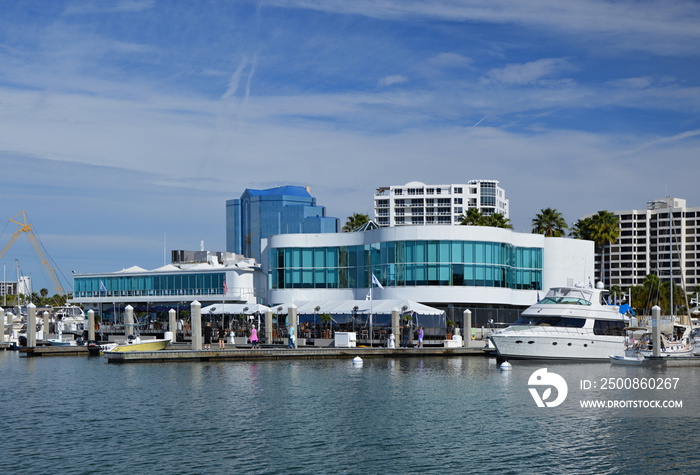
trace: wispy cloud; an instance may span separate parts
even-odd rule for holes
[[[484,82],[491,83],[498,83],[508,85],[522,85],[550,83],[554,77],[561,72],[572,68],[567,60],[559,58],[546,58],[519,64],[509,64],[502,68],[490,70]]]
[[[392,75],[381,78],[378,82],[379,87],[386,87],[398,84],[406,83],[409,80],[405,76],[401,75]]]
[[[478,0],[467,2],[445,0],[426,3],[421,1],[363,0],[348,2],[341,0],[268,0],[268,4],[289,8],[311,9],[342,14],[352,14],[385,19],[428,18],[452,21],[465,21],[498,24],[515,24],[534,29],[546,29],[566,37],[583,34],[589,36],[578,39],[594,48],[603,45],[609,49],[647,51],[666,54],[693,54],[694,46],[700,39],[700,32],[697,26],[700,16],[700,4],[692,1],[652,2],[588,0],[537,0],[529,2],[513,2],[509,0]]]
[[[138,12],[154,7],[156,0],[123,0],[112,2],[88,1],[77,4],[71,4],[66,8],[65,13],[69,15],[77,14],[98,13]]]

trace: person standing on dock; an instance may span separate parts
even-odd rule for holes
[[[418,339],[418,347],[423,348],[423,345],[424,331],[422,327],[423,326],[419,326],[417,333]]]
[[[63,324],[62,317],[58,315],[55,326],[56,330],[57,338],[55,338],[59,341],[62,341]]]
[[[257,330],[255,325],[253,325],[251,329],[250,340],[250,344],[251,342],[252,349],[257,349],[259,340]]]
[[[403,329],[401,347],[407,348],[408,347],[411,330],[410,322],[409,324],[407,321]]]
[[[225,349],[225,341],[227,331],[226,330],[223,326],[219,328],[218,333],[218,337],[219,349]]]
[[[289,325],[289,339],[288,348],[296,348],[295,339],[295,333],[294,328],[290,323]]]
[[[203,328],[204,342],[204,349],[206,350],[211,349],[211,344],[213,332],[213,329],[210,322],[208,322],[206,326]]]

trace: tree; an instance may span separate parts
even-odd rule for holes
[[[653,274],[648,274],[640,286],[635,286],[631,288],[633,306],[639,314],[647,315],[651,314],[651,308],[656,305],[660,306],[662,314],[670,314],[670,282],[666,281],[662,283],[659,277]],[[683,289],[674,283],[674,296],[681,296],[685,295]],[[679,305],[674,301],[674,314],[683,312],[685,305]]]
[[[484,217],[481,212],[478,208],[469,208],[460,218],[460,225],[482,226],[484,222]]]
[[[599,248],[601,255],[601,282],[604,282],[605,260],[605,246],[616,243],[620,233],[619,222],[619,218],[611,212],[603,210],[592,216],[589,223],[590,229],[590,239],[594,241]]]
[[[513,228],[512,224],[510,223],[510,219],[504,217],[504,215],[500,213],[495,213],[484,217],[484,226],[488,226],[509,229]]]
[[[547,237],[564,237],[565,231],[568,227],[562,215],[555,209],[547,208],[540,211],[532,221],[532,233],[537,234],[542,234]]]
[[[587,217],[588,218],[579,219],[570,230],[570,236],[577,239],[588,240],[592,240],[590,236],[591,218]]]
[[[512,226],[509,219],[504,217],[504,215],[500,213],[496,213],[489,215],[485,215],[477,208],[469,208],[467,212],[460,216],[460,225],[485,226],[512,229]]]
[[[369,221],[369,216],[364,214],[357,213],[353,213],[353,215],[347,218],[346,224],[342,227],[342,232],[352,232],[361,226]]]

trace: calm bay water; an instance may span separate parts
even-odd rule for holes
[[[515,363],[512,372],[500,372],[494,359],[477,357],[435,358],[365,359],[363,367],[354,367],[349,360],[167,363],[111,365],[103,358],[73,357],[20,358],[17,352],[0,352],[0,405],[4,408],[0,424],[0,462],[13,473],[157,473],[180,474],[211,473],[481,473],[494,471],[500,474],[533,473],[694,473],[698,471],[698,409],[700,405],[700,368],[626,368],[605,364],[543,364]],[[538,408],[528,390],[528,378],[541,366],[564,377],[569,387],[568,399],[558,408]],[[644,410],[630,409],[581,409],[579,400],[591,398],[632,400],[665,399],[682,400],[683,409]],[[675,390],[580,389],[583,380],[597,383],[604,378],[678,378]]]

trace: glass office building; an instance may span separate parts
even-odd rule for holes
[[[284,186],[263,190],[246,189],[241,198],[226,201],[226,251],[252,257],[261,262],[261,239],[277,234],[322,233],[335,233],[339,231],[339,218],[325,217],[325,207],[316,205],[316,200],[310,193],[308,188],[297,186]]]

